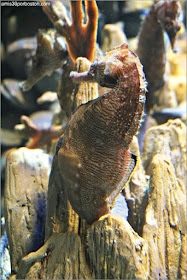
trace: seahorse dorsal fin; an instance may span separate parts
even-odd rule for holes
[[[127,150],[126,149],[124,153],[124,157],[122,160],[120,168],[118,167],[116,179],[113,183],[115,184],[115,181],[119,183],[117,184],[119,185],[113,186],[114,190],[111,194],[107,199],[111,207],[114,207],[116,200],[121,190],[125,188],[125,186],[130,179],[133,172],[136,166],[137,162],[137,156],[131,153]],[[122,174],[123,176],[121,180],[120,182],[119,179],[121,176]]]

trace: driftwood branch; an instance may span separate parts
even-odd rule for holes
[[[184,158],[185,142],[185,126],[180,120],[169,122],[163,126],[159,126],[149,130],[145,140],[145,149],[143,155],[143,163],[149,173],[150,178],[147,201],[141,200],[143,192],[138,194],[133,185],[133,179],[139,177],[143,167],[137,168],[130,182],[131,186],[131,195],[139,199],[139,207],[145,209],[145,218],[141,235],[137,234],[129,223],[122,217],[112,214],[104,216],[90,227],[85,221],[80,219],[73,210],[68,200],[63,184],[63,180],[59,172],[57,155],[54,157],[49,181],[47,214],[46,221],[44,246],[34,253],[35,240],[30,238],[30,245],[24,241],[32,228],[32,219],[37,216],[37,210],[34,206],[36,202],[37,191],[32,192],[34,200],[30,199],[28,205],[23,206],[22,198],[31,196],[28,186],[30,177],[32,182],[32,190],[38,180],[48,179],[41,171],[41,167],[33,169],[29,156],[30,152],[40,156],[38,162],[38,167],[48,158],[38,150],[21,149],[11,153],[8,158],[7,164],[6,191],[6,212],[7,230],[9,241],[14,240],[11,244],[13,274],[17,273],[17,279],[102,279],[157,279],[161,278],[176,279],[185,279],[186,272],[185,261],[186,256],[185,241],[185,188],[183,183],[184,163],[182,159],[180,171],[177,158]],[[23,168],[20,170],[19,157],[27,173],[27,183],[23,184]],[[47,194],[47,181],[42,181],[42,185],[45,198]],[[25,209],[32,209],[31,221],[27,219]],[[154,148],[150,151],[147,147],[150,137]],[[156,130],[160,141],[157,141],[154,134]],[[17,196],[19,187],[22,194],[21,198]],[[43,174],[41,178],[33,174]],[[24,248],[19,252],[19,244]],[[24,223],[22,217],[26,218],[27,224]],[[13,207],[18,200],[18,207]],[[20,229],[23,234],[20,240]],[[16,182],[16,192],[13,190]],[[20,227],[16,226],[20,220]],[[168,150],[164,148],[167,143]],[[49,172],[48,166],[45,172]],[[31,253],[27,255],[29,249]]]

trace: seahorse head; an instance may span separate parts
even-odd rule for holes
[[[180,2],[176,0],[177,1],[165,1],[164,3],[161,1],[159,1],[156,5],[158,19],[162,27],[168,35],[171,45],[172,49],[174,49],[176,39],[176,35],[177,33],[181,28],[182,18],[183,20],[182,10]]]
[[[124,43],[122,45],[112,49],[112,51],[108,52],[103,59],[98,60],[94,62],[91,66],[90,73],[101,86],[112,88],[116,86],[119,81],[120,76],[122,77],[124,74],[124,68],[125,60],[129,58],[129,52],[128,45]]]

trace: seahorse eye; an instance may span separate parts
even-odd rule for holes
[[[103,84],[103,86],[107,87],[111,87],[111,88],[115,86],[117,84],[117,80],[111,76],[107,75],[104,75]]]
[[[181,28],[181,26],[179,25],[175,25],[175,31],[178,32]]]

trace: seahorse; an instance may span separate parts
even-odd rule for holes
[[[82,73],[72,72],[71,77],[74,82],[87,81],[97,82],[102,86],[110,88],[108,92],[94,100],[82,105],[72,114],[67,125],[63,138],[59,141],[57,152],[59,168],[68,197],[73,209],[77,212],[80,217],[85,219],[88,224],[91,224],[102,216],[111,212],[111,209],[121,191],[124,187],[136,165],[137,157],[129,152],[129,146],[133,137],[137,132],[140,123],[145,101],[146,87],[146,83],[145,78],[140,61],[135,53],[128,49],[127,44],[123,44],[109,52],[101,59],[96,61],[91,64],[89,71]]]
[[[165,80],[164,73],[165,75],[166,55],[166,50],[164,37],[164,33],[168,34],[168,35],[172,49],[175,50],[175,46],[176,36],[181,27],[182,17],[182,10],[180,2],[176,0],[166,0],[164,1],[156,0],[152,6],[143,23],[139,33],[139,37],[138,48],[136,52],[142,64],[143,64],[144,70],[148,84],[148,93],[146,99],[146,107],[149,111],[153,104],[152,97],[152,93],[160,88],[164,85]]]

